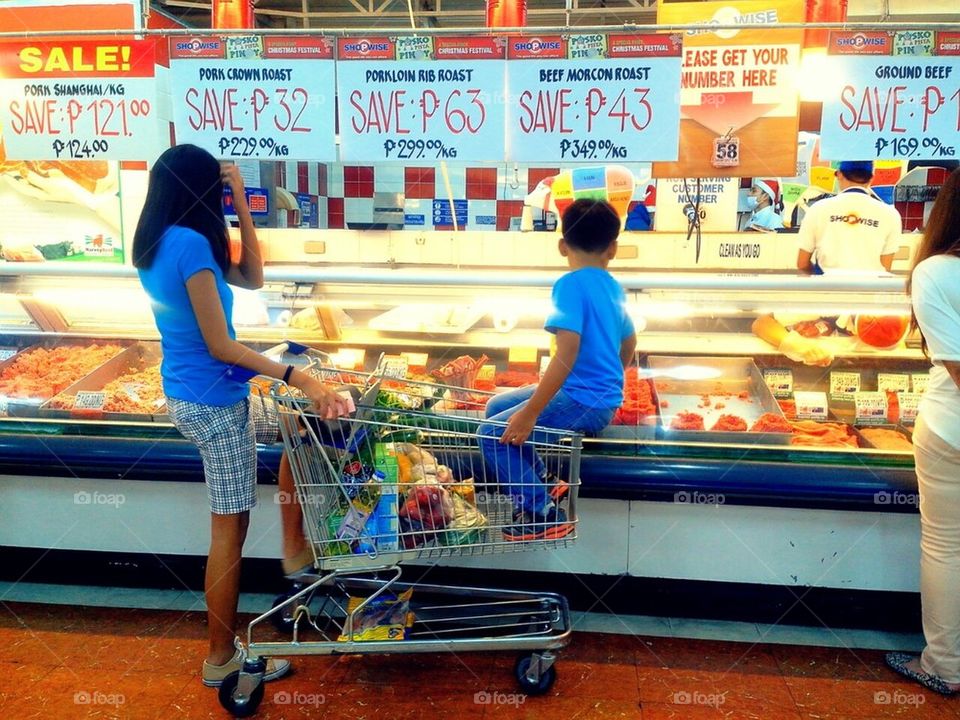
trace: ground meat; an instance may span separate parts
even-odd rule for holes
[[[743,432],[747,430],[747,424],[745,420],[739,416],[728,414],[722,414],[711,429],[713,431],[739,432]]]
[[[909,439],[898,431],[884,428],[861,428],[860,432],[869,443],[875,448],[879,449],[912,452],[913,446]]]
[[[778,433],[792,433],[792,426],[782,417],[774,413],[763,413],[754,423],[750,428],[750,432],[769,433],[773,432]]]
[[[833,447],[859,447],[858,439],[847,425],[840,423],[817,422],[805,420],[801,421],[791,422],[794,434],[790,441],[791,445]]]
[[[705,430],[703,417],[697,413],[687,412],[681,412],[674,416],[670,424],[670,428],[676,430],[690,430],[701,431]]]

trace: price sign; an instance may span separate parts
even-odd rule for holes
[[[405,352],[400,353],[400,357],[406,360],[409,370],[414,372],[425,373],[429,358],[428,353]]]
[[[870,33],[834,32],[830,40],[829,76],[843,79],[831,86],[831,92],[824,102],[821,141],[821,157],[836,159],[855,157],[885,159],[953,159],[960,155],[960,57],[894,55],[897,32],[874,32]],[[945,46],[938,43],[942,53]]]
[[[384,377],[399,379],[405,378],[408,370],[408,361],[404,358],[400,356],[384,356],[381,370]]]
[[[911,375],[912,388],[914,393],[921,394],[925,392],[929,382],[929,373],[917,373]]]
[[[678,99],[682,45],[679,35],[606,36],[607,58],[596,58],[594,36],[511,38],[508,47],[507,80],[509,99],[507,106],[507,160],[525,162],[559,161],[609,163],[631,161],[674,160],[678,159],[680,110]]]
[[[76,394],[74,405],[74,410],[98,410],[102,409],[106,399],[106,393],[101,391],[96,392],[86,391],[81,391]]]
[[[860,392],[861,386],[861,376],[859,372],[830,372],[830,396],[832,400],[837,400],[848,401],[853,400],[856,393]]]
[[[911,424],[915,423],[918,413],[920,401],[922,397],[921,393],[909,392],[902,392],[897,394],[899,413],[899,422],[906,424]]]
[[[153,156],[159,149],[159,123],[156,112],[156,84],[154,78],[154,43],[146,40],[7,42],[0,43],[0,124],[7,158],[30,160],[141,160]]]
[[[910,376],[907,374],[893,373],[878,373],[878,390],[882,392],[892,392],[897,393],[910,391]]]
[[[880,392],[859,392],[854,394],[855,416],[857,424],[870,424],[874,425],[887,423],[888,401],[886,393]]]
[[[337,352],[332,354],[331,357],[336,367],[351,370],[356,370],[363,371],[365,363],[365,350],[352,348],[342,348]]]
[[[481,367],[477,375],[477,381],[494,382],[496,374],[496,366],[491,364],[486,364]]]
[[[777,368],[771,368],[763,371],[764,380],[776,398],[789,398],[793,392],[794,381],[791,369]]]
[[[208,37],[203,40],[170,39],[171,66],[170,71],[175,134],[178,143],[189,142],[203,147],[218,157],[228,159],[264,159],[335,160],[334,68],[332,40],[324,37]]]
[[[344,38],[339,40],[337,74],[341,155],[344,161],[486,161],[502,159],[504,152],[504,116],[502,104],[504,63],[504,41],[499,37],[453,37],[431,38],[433,60],[421,59],[429,54],[423,44],[399,46],[394,39],[383,37],[366,39]]]
[[[796,408],[797,418],[801,420],[826,420],[828,415],[828,403],[826,394],[822,392],[795,392],[794,397]]]

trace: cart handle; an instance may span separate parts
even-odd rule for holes
[[[286,341],[266,350],[261,354],[265,356],[281,355],[285,353],[289,353],[295,355],[308,355],[315,354],[324,358],[330,357],[321,351],[314,350],[304,345],[290,341]],[[234,366],[227,370],[226,375],[229,379],[244,383],[248,382],[259,374],[246,368]]]

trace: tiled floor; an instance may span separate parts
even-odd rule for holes
[[[579,632],[559,659],[557,684],[546,698],[518,696],[513,677],[514,653],[326,658],[308,657],[295,659],[296,673],[267,687],[258,718],[446,719],[498,718],[640,718],[644,720],[720,718],[770,720],[862,720],[872,718],[960,718],[960,700],[947,700],[905,682],[884,668],[881,651]],[[0,600],[0,719],[51,718],[225,718],[214,691],[201,687],[198,672],[206,647],[203,615],[185,611],[28,604]]]

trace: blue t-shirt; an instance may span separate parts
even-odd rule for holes
[[[562,388],[573,400],[588,407],[617,408],[622,404],[624,370],[620,356],[621,342],[635,333],[632,321],[626,311],[625,291],[605,269],[588,267],[567,273],[554,284],[552,293],[553,309],[544,326],[552,334],[562,329],[580,334],[580,348],[577,359]]]
[[[161,237],[158,250],[151,268],[139,270],[140,281],[151,299],[156,324],[160,333],[163,353],[161,372],[165,395],[176,399],[216,406],[228,406],[244,399],[249,391],[247,385],[228,376],[229,366],[212,357],[203,338],[190,301],[186,286],[187,280],[198,272],[208,270],[214,274],[230,337],[236,339],[232,322],[233,294],[213,256],[208,240],[193,230],[179,226],[170,226]]]

